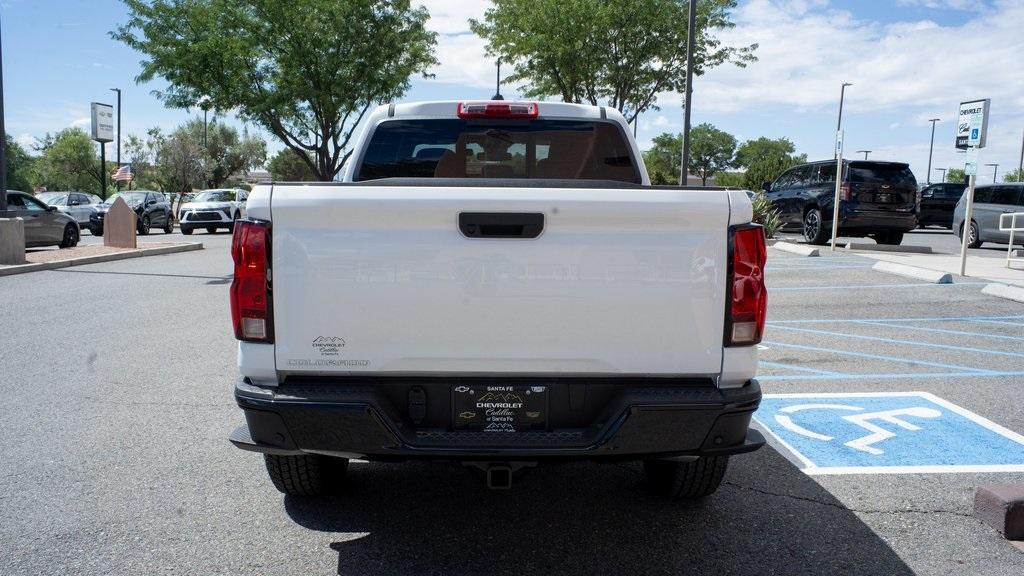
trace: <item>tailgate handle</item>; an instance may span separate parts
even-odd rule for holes
[[[537,238],[544,228],[544,213],[496,213],[474,212],[461,212],[458,221],[459,228],[463,235],[470,238]]]

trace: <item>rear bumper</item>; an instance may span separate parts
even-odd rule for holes
[[[455,460],[491,460],[628,459],[735,454],[756,450],[764,444],[763,436],[748,427],[762,394],[755,379],[737,389],[720,389],[712,384],[663,385],[664,379],[650,378],[647,386],[632,378],[586,427],[507,433],[456,431],[442,427],[419,427],[411,425],[379,387],[330,384],[284,386],[278,389],[261,388],[240,380],[235,389],[236,401],[245,413],[246,424],[233,432],[229,440],[241,449],[279,455],[311,453],[374,460],[440,459]]]
[[[884,230],[907,231],[915,229],[918,224],[918,213],[912,212],[877,211],[855,209],[848,209],[841,213],[839,225],[840,229],[846,231],[855,231],[859,230],[868,231]]]

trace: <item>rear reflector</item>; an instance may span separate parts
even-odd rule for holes
[[[270,234],[267,223],[248,220],[240,220],[235,222],[232,243],[232,257],[234,261],[234,278],[231,286],[230,295],[232,317],[236,338],[243,341],[273,343],[271,306],[272,302],[268,277],[269,263]]]
[[[731,229],[732,239],[729,286],[730,301],[728,307],[726,322],[726,346],[739,346],[757,344],[762,340],[767,308],[767,292],[764,281],[764,274],[766,259],[766,244],[763,229],[760,225],[747,225]]]
[[[464,102],[458,103],[458,118],[495,118],[528,119],[537,118],[539,113],[538,104],[529,102]]]

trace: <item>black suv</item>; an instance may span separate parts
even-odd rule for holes
[[[949,229],[953,229],[953,217],[955,209],[966,188],[963,183],[939,183],[929,185],[921,190],[921,199],[919,221],[919,226],[937,225]]]
[[[106,214],[117,197],[121,197],[137,214],[137,234],[146,236],[154,226],[169,234],[173,232],[174,222],[170,204],[166,196],[159,192],[140,190],[142,191],[127,191],[119,192],[108,198],[101,204],[97,205],[95,210],[90,216],[89,228],[93,235],[102,237],[104,230],[104,222]]]
[[[880,244],[899,245],[902,241],[904,233],[917,227],[919,206],[917,181],[906,163],[874,161],[844,161],[840,195],[839,232],[841,236],[870,237]],[[830,239],[835,189],[836,160],[830,160],[797,165],[787,170],[771,184],[765,183],[765,192],[772,205],[779,210],[784,229],[801,229],[808,243],[822,245]]]

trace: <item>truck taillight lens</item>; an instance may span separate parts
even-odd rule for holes
[[[764,275],[766,259],[766,244],[763,228],[759,225],[746,225],[732,228],[731,259],[729,270],[729,300],[726,327],[726,346],[739,346],[757,344],[762,340],[767,308],[767,292],[764,281]]]
[[[232,257],[234,261],[234,277],[231,287],[230,296],[232,317],[236,338],[244,341],[269,343],[273,342],[273,338],[269,268],[270,256],[270,231],[267,223],[247,220],[239,220],[234,225],[232,244]]]
[[[501,102],[492,101],[488,102],[459,102],[457,112],[459,118],[494,118],[527,119],[537,118],[539,113],[538,104],[530,102]]]

